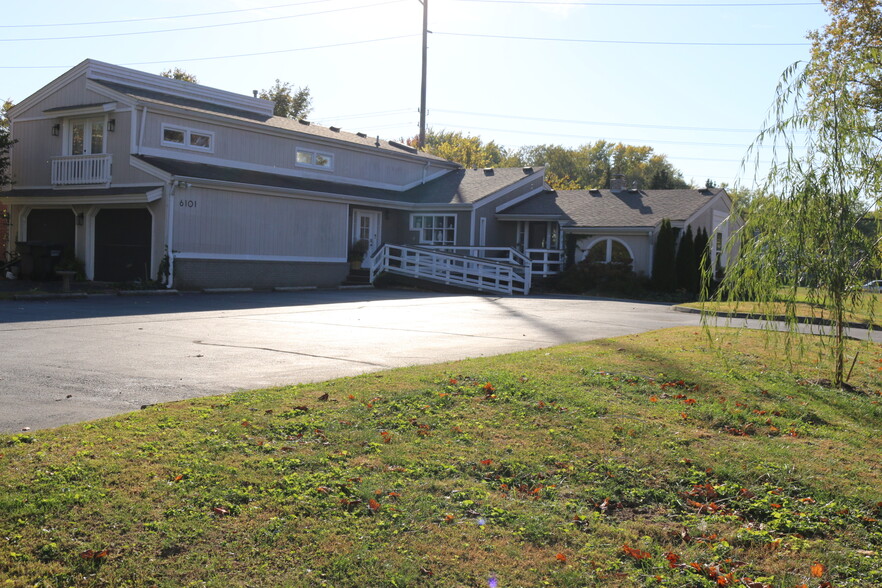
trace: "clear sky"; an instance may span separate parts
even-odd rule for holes
[[[688,181],[703,185],[705,181],[752,184],[753,171],[740,172],[741,159],[766,117],[781,72],[791,63],[809,57],[808,31],[822,27],[828,20],[820,2],[787,0],[429,0],[428,125],[436,129],[459,130],[510,147],[548,143],[575,146],[601,139],[649,146],[667,155]],[[0,17],[0,97],[20,101],[77,63],[91,58],[154,73],[177,66],[196,76],[200,83],[244,94],[271,86],[276,78],[311,89],[314,105],[311,120],[393,140],[418,134],[423,5],[417,0],[179,0],[107,1],[31,0],[6,5]]]

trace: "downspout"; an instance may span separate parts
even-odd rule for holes
[[[426,178],[427,172],[429,165],[430,161],[426,161],[424,165],[424,167],[422,171],[422,177],[421,184],[425,184],[426,182]]]
[[[142,156],[142,151],[144,138],[146,121],[147,113],[147,107],[143,105],[142,110],[142,115],[139,133],[137,149],[137,154]]]
[[[174,202],[176,183],[173,179],[170,183],[169,195],[167,205],[167,227],[166,254],[168,257],[168,277],[166,287],[170,289],[174,286],[174,264],[173,241],[174,219]]]

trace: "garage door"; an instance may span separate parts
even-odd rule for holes
[[[95,256],[94,279],[98,281],[120,282],[149,279],[152,225],[152,217],[146,209],[102,209],[97,214],[95,220]]]
[[[48,244],[59,245],[63,247],[65,255],[73,256],[75,244],[75,215],[71,209],[34,209],[29,212],[27,218],[27,241],[32,242],[44,242]]]

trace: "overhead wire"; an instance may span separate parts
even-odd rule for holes
[[[267,10],[312,4],[330,2],[335,0],[305,0],[307,1],[268,6],[200,13],[194,13],[182,15],[160,16],[111,20],[56,23],[22,24],[0,24],[0,29],[7,28],[37,28],[87,26],[95,25],[118,24],[164,20],[168,20],[201,17]]]
[[[101,34],[52,37],[43,37],[8,39],[0,38],[0,42],[26,42],[87,39],[114,37],[119,37],[176,32],[198,30],[236,26],[272,21],[276,21],[361,9],[403,2],[407,0],[385,0],[376,3],[343,8],[338,8],[294,15],[278,16],[227,23],[222,23],[145,31],[105,33]]]

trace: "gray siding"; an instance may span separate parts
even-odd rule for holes
[[[223,165],[235,162],[260,166],[260,170],[274,173],[303,175],[335,181],[353,180],[399,187],[420,181],[425,173],[431,174],[441,168],[431,164],[427,170],[423,162],[416,161],[412,162],[394,157],[386,150],[374,154],[342,145],[330,145],[305,136],[300,138],[291,133],[281,137],[275,129],[263,128],[256,124],[247,129],[194,119],[178,117],[151,111],[149,109],[142,144],[148,150],[160,149],[164,157],[197,157],[208,162],[214,159],[216,164]],[[165,146],[161,142],[161,131],[163,123],[214,133],[214,148],[212,153]],[[333,154],[334,168],[328,171],[295,165],[297,148]]]
[[[344,204],[193,187],[179,188],[174,197],[174,248],[176,252],[202,254],[294,257],[345,260],[347,255],[348,209]]]
[[[222,287],[243,287],[262,288],[308,286],[330,287],[339,285],[345,278],[349,270],[349,265],[345,263],[315,263],[194,260],[188,259],[175,262],[175,288],[185,290]]]

